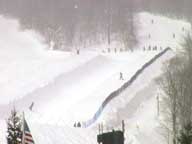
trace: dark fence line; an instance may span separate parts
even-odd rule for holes
[[[168,51],[172,49],[168,47],[167,48],[160,52],[160,53],[156,55],[150,60],[146,63],[139,69],[136,72],[133,76],[118,89],[109,94],[109,95],[103,102],[99,108],[91,119],[82,123],[82,127],[86,128],[88,127],[96,121],[103,111],[104,109],[111,100],[118,96],[127,88],[137,79],[139,75],[141,75],[144,70],[152,64],[159,58],[163,55]]]

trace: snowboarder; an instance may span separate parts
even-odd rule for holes
[[[120,71],[120,80],[124,80],[123,75],[122,71],[121,73]]]
[[[34,103],[33,101],[29,107],[29,110],[32,111],[33,109]]]

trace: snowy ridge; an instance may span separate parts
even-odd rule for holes
[[[59,92],[63,85],[61,84],[64,80],[68,85],[72,85],[70,84],[74,82],[70,80],[70,75],[73,75],[73,78],[81,82],[81,79],[87,76],[88,73],[93,73],[95,65],[99,65],[100,67],[104,67],[108,65],[110,65],[110,61],[106,58],[102,56],[99,55],[94,57],[89,60],[85,61],[83,64],[79,65],[78,65],[72,69],[70,69],[67,71],[59,75],[46,85],[35,89],[35,90],[29,93],[25,96],[21,98],[14,101],[14,103],[18,105],[17,109],[18,108],[22,108],[26,107],[30,105],[31,101],[35,101],[37,106],[38,102],[44,102],[44,103],[48,102],[56,97],[47,97],[50,95],[61,95]],[[86,73],[84,73],[85,68],[87,68],[87,69]],[[79,72],[81,75],[81,77],[78,76]],[[49,92],[47,92],[47,89],[49,89]],[[49,93],[52,92],[51,94]],[[1,104],[0,106],[1,108]]]
[[[142,72],[142,74],[136,79],[132,85],[131,85],[117,97],[112,100],[107,106],[104,110],[99,118],[96,123],[103,123],[105,126],[107,131],[115,127],[117,129],[122,127],[120,125],[122,120],[125,120],[126,131],[125,135],[126,141],[125,139],[125,144],[150,144],[159,143],[164,144],[165,140],[162,134],[162,129],[160,129],[159,119],[157,115],[157,102],[156,97],[158,94],[158,87],[156,82],[156,78],[158,78],[162,73],[162,69],[164,64],[175,55],[174,51],[168,51],[158,59],[155,62]],[[98,126],[94,124],[90,127],[93,128]],[[151,135],[156,136],[152,138]]]
[[[154,62],[168,51],[172,49],[168,47],[169,48],[164,49],[163,51],[156,55],[150,60],[146,63],[138,70],[136,72],[132,77],[119,88],[111,93],[103,102],[99,108],[91,119],[83,123],[83,125],[85,128],[91,126],[99,117],[104,109],[110,101],[114,99],[114,98],[119,96],[119,94],[120,94],[134,82],[141,73],[142,75],[142,72]]]

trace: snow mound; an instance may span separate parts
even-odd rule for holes
[[[2,16],[0,16],[0,32],[1,30],[0,37],[0,59],[3,60],[8,59],[14,61],[15,58],[24,60],[23,59],[31,57],[35,57],[39,56],[39,53],[47,46],[42,43],[43,42],[43,38],[38,34],[35,32],[31,30],[21,30],[20,25],[18,21],[13,19],[8,19]]]

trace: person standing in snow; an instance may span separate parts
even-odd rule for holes
[[[76,52],[78,56],[80,53],[80,49],[77,49]]]
[[[77,124],[77,127],[81,128],[79,127],[81,127],[81,123],[79,121]]]
[[[124,80],[123,75],[122,71],[121,73],[120,71],[120,80]]]
[[[151,23],[152,24],[154,24],[154,20],[152,18]]]
[[[175,33],[173,33],[173,37],[175,40],[176,35],[175,37]]]

